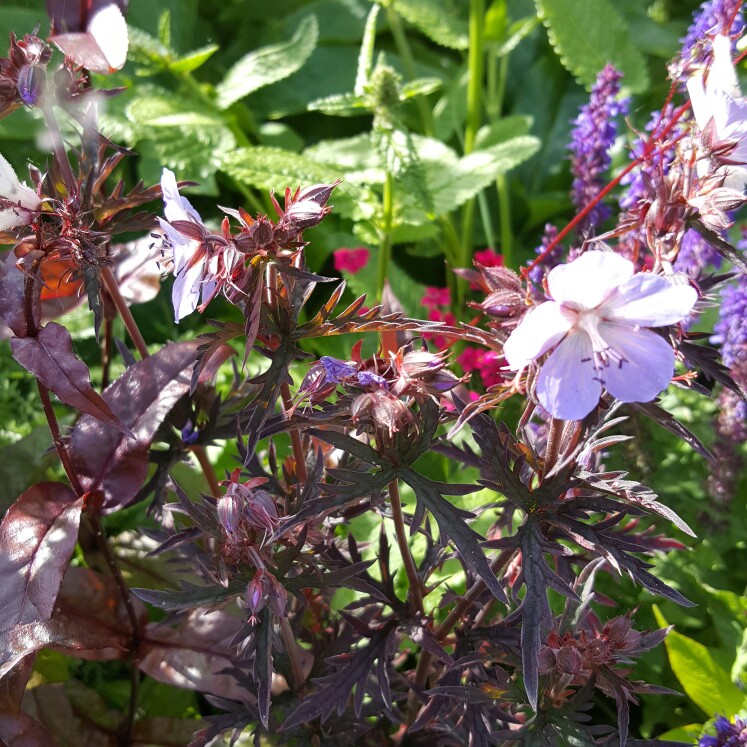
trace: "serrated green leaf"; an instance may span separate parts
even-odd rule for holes
[[[256,90],[286,78],[301,68],[315,49],[318,37],[318,25],[315,16],[311,15],[303,19],[290,40],[283,43],[267,46],[249,53],[240,59],[228,72],[225,78],[217,87],[217,98],[219,107],[224,109]]]
[[[404,84],[401,89],[400,95],[402,100],[406,100],[421,95],[427,95],[439,89],[444,84],[439,78],[420,78]]]
[[[419,157],[410,133],[404,130],[374,129],[371,138],[373,146],[380,154],[385,170],[394,176],[397,190],[403,190],[417,199],[422,209],[428,212],[432,212],[433,202],[426,181],[423,165]]]
[[[648,77],[645,60],[631,39],[626,24],[609,0],[535,0],[538,12],[548,30],[550,41],[565,67],[584,85],[588,87],[594,83],[597,75],[608,62],[624,74],[623,84],[634,92],[640,92],[648,86]]]
[[[286,186],[294,187],[319,183],[330,183],[345,175],[334,167],[321,164],[306,156],[274,148],[260,146],[238,149],[225,153],[219,164],[219,168],[230,176],[247,185],[266,191],[270,190],[283,191]],[[360,204],[365,205],[370,199],[368,194],[359,186],[344,180],[335,190],[331,201],[337,214],[350,215],[358,209]]]
[[[361,96],[351,93],[345,93],[343,94],[338,94],[312,101],[308,105],[308,109],[312,111],[319,111],[325,114],[336,116],[357,116],[369,114],[370,110],[367,101]]]
[[[467,49],[469,44],[468,22],[466,14],[458,12],[460,8],[466,8],[467,4],[452,3],[447,0],[396,0],[393,7],[399,15],[433,41],[438,44],[452,49],[463,50]]]
[[[189,73],[199,68],[219,49],[219,45],[209,44],[180,57],[169,64],[170,71],[177,73]]]
[[[363,96],[370,78],[373,65],[373,60],[376,32],[376,24],[378,15],[380,8],[379,4],[374,4],[371,9],[367,17],[359,54],[354,91],[355,95],[359,97]]]
[[[732,681],[728,672],[718,665],[705,645],[675,631],[671,631],[665,640],[665,644],[670,664],[674,673],[688,697],[710,717],[717,713],[723,713],[729,718],[733,717],[743,706],[745,698],[743,693]],[[663,626],[667,624],[657,605],[653,605],[653,611],[659,625]]]
[[[497,176],[510,170],[529,158],[539,149],[540,144],[536,137],[521,136],[473,153],[452,163],[431,163],[426,165],[427,182],[433,197],[435,215],[443,215],[460,206],[494,181]]]

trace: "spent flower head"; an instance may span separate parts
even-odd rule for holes
[[[548,289],[552,299],[537,306],[525,316],[504,344],[504,354],[511,370],[520,370],[554,348],[548,359],[541,365],[536,391],[540,404],[557,419],[581,420],[597,405],[603,388],[622,402],[649,402],[668,385],[674,371],[674,353],[670,344],[662,337],[646,328],[666,326],[684,320],[697,300],[697,292],[689,285],[675,284],[668,278],[650,273],[635,273],[633,263],[611,252],[592,250],[570,263],[557,266],[548,274]]]

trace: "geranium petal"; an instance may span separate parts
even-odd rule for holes
[[[624,402],[648,402],[668,386],[674,371],[674,353],[671,346],[660,336],[651,331],[603,321],[599,326],[599,331],[613,353],[608,366],[601,371],[602,384],[616,398]]]
[[[200,294],[203,269],[203,263],[199,262],[190,266],[186,266],[180,271],[175,271],[175,281],[172,290],[172,301],[174,308],[176,322],[194,311],[198,305]]]
[[[516,370],[522,368],[548,350],[565,336],[572,327],[572,318],[569,318],[569,313],[563,310],[560,304],[555,302],[545,302],[529,311],[514,330],[504,344],[503,353],[511,369]]]
[[[165,167],[162,173],[161,184],[164,203],[164,215],[168,221],[175,221],[182,220],[195,222],[202,225],[201,218],[188,199],[180,195],[174,173]]]
[[[556,418],[567,420],[581,420],[598,404],[601,393],[601,386],[593,365],[593,353],[591,339],[584,331],[574,330],[565,338],[542,366],[537,382],[536,392],[541,405]]]
[[[688,283],[675,284],[663,276],[650,273],[639,273],[618,288],[598,307],[598,314],[604,320],[623,321],[628,324],[649,327],[663,326],[681,321],[690,313],[698,297],[697,291]]]
[[[632,277],[634,272],[633,263],[621,256],[612,252],[593,250],[585,253],[571,263],[559,265],[551,270],[548,276],[548,287],[551,297],[556,301],[569,303],[580,309],[592,309],[597,307],[612,290]]]

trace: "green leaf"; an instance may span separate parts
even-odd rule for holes
[[[517,137],[483,150],[475,151],[467,156],[452,162],[426,163],[427,182],[433,197],[435,215],[444,215],[463,204],[493,182],[497,176],[510,170],[529,158],[539,149],[540,144],[537,138],[529,136]]]
[[[742,708],[744,701],[744,694],[732,681],[728,672],[716,663],[707,647],[696,641],[675,631],[671,631],[665,640],[665,644],[671,666],[674,673],[688,697],[710,717],[717,713],[723,713],[730,719]],[[659,625],[666,626],[667,622],[659,610],[657,605],[653,605],[653,611]]]
[[[610,0],[535,0],[539,15],[547,28],[550,41],[565,67],[584,85],[588,87],[594,83],[596,76],[608,62],[624,74],[624,85],[634,92],[642,92],[648,86],[648,76],[644,57],[632,41],[626,24],[615,9]]]
[[[247,185],[266,191],[271,190],[284,191],[286,187],[307,186],[316,183],[331,183],[340,176],[340,172],[333,167],[321,164],[305,156],[274,148],[260,146],[239,149],[226,152],[220,162],[220,169],[230,176]],[[336,210],[343,204],[367,199],[360,187],[345,181],[336,188],[331,201]]]
[[[251,52],[240,59],[228,72],[225,78],[217,87],[217,94],[219,107],[224,109],[256,90],[286,78],[302,67],[316,47],[318,36],[318,25],[315,16],[311,15],[302,20],[292,38],[287,42],[267,46]]]
[[[478,131],[475,142],[475,148],[479,150],[488,148],[492,146],[512,138],[529,134],[533,121],[531,116],[514,115],[514,116],[503,117],[483,127]]]
[[[401,99],[405,100],[422,95],[427,95],[437,90],[443,85],[443,81],[437,78],[419,78],[404,84],[401,89]]]
[[[2,41],[2,55],[7,54],[9,36],[10,32],[14,32],[17,37],[21,37],[26,33],[31,33],[38,24],[44,19],[46,14],[39,10],[15,6],[9,6],[0,8],[0,38]]]
[[[670,730],[658,736],[657,739],[661,741],[668,740],[685,742],[692,745],[697,740],[701,733],[703,728],[701,724],[689,724],[689,725],[678,727]]]
[[[433,41],[438,44],[452,49],[463,50],[467,49],[469,45],[468,20],[465,13],[459,13],[457,9],[461,7],[466,7],[467,3],[453,3],[448,0],[395,0],[394,9],[399,15]]]
[[[207,109],[194,101],[178,99],[164,95],[151,95],[137,99],[128,107],[127,114],[129,119],[137,125],[138,144],[141,152],[140,175],[146,183],[159,182],[163,166],[171,168],[180,178],[193,179],[201,182],[199,192],[215,194],[214,174],[222,156],[236,147],[236,140],[218,112]]]
[[[354,92],[356,96],[364,96],[370,78],[373,67],[373,61],[376,32],[376,24],[380,6],[375,3],[368,14],[362,40],[358,61]]]
[[[308,105],[308,109],[312,111],[319,111],[325,114],[335,116],[356,116],[370,114],[370,108],[365,98],[352,93],[344,93],[342,94],[337,94],[312,101]]]
[[[171,71],[177,73],[189,73],[199,68],[219,49],[219,45],[209,44],[180,57],[169,64]]]

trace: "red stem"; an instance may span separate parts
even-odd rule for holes
[[[528,276],[529,272],[547,257],[570,231],[594,209],[598,203],[618,185],[624,176],[649,157],[656,149],[656,143],[654,139],[658,125],[661,121],[661,116],[650,136],[642,154],[631,162],[619,175],[614,178],[562,229],[548,245],[544,251],[540,254],[528,265],[521,268],[521,272],[524,277]],[[657,139],[665,137],[675,126],[684,112],[691,107],[689,100],[674,112],[671,120],[659,135]],[[671,100],[671,91],[667,100]]]

